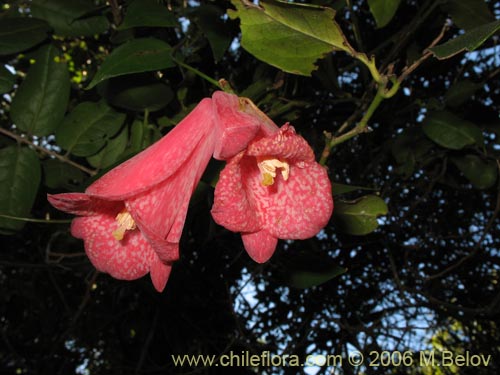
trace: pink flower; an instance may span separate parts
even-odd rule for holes
[[[333,210],[333,201],[330,182],[324,168],[315,162],[313,151],[304,139],[295,133],[294,128],[286,123],[281,129],[269,120],[264,122],[257,137],[250,142],[247,148],[228,160],[216,186],[212,215],[217,223],[234,232],[241,232],[244,245],[251,258],[260,263],[267,261],[275,251],[278,239],[305,239],[316,235],[328,222]]]
[[[72,193],[49,195],[48,200],[57,209],[81,216],[73,220],[71,228],[72,235],[83,240],[88,257],[97,269],[119,279],[130,280],[140,278],[149,272],[155,288],[160,292],[164,289],[170,273],[172,263],[179,258],[179,243],[191,195],[213,153],[218,157],[230,157],[244,149],[260,128],[260,119],[252,114],[245,101],[226,93],[216,92],[212,99],[203,99],[192,112],[162,139],[139,154],[110,171],[88,187],[84,193]]]

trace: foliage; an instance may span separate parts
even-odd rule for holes
[[[285,2],[236,0],[226,1],[100,0],[4,0],[0,20],[0,220],[2,251],[0,255],[0,320],[2,327],[0,372],[53,374],[74,372],[155,374],[174,373],[218,373],[216,368],[174,367],[170,354],[224,354],[246,350],[256,355],[268,350],[273,354],[340,354],[344,358],[357,349],[368,358],[371,351],[444,350],[493,355],[489,367],[461,368],[461,373],[495,374],[499,367],[499,241],[500,73],[498,41],[500,2],[493,0],[325,0]],[[83,244],[69,235],[70,216],[56,211],[47,203],[46,194],[82,190],[103,173],[155,142],[172,128],[203,98],[229,86],[218,79],[225,79],[236,94],[248,97],[279,125],[289,122],[310,142],[321,164],[328,169],[336,205],[331,222],[316,237],[302,241],[281,241],[273,259],[260,266],[246,256],[239,236],[216,225],[210,215],[214,184],[222,165],[212,162],[192,199],[181,243],[181,259],[174,267],[165,291],[158,295],[147,280],[124,282],[96,273],[83,252]],[[363,365],[359,370],[367,374],[455,373],[457,368],[400,367],[391,365],[374,368]],[[240,373],[305,373],[303,367],[239,368]],[[357,370],[345,361],[335,366],[314,367],[312,372],[352,374]]]

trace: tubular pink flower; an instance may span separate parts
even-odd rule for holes
[[[233,95],[216,91],[212,99],[203,99],[193,111],[162,139],[137,155],[113,169],[89,186],[84,193],[72,193],[49,195],[48,200],[57,209],[81,216],[73,220],[71,228],[73,236],[83,239],[87,255],[97,269],[119,279],[132,280],[143,276],[149,272],[155,288],[160,292],[164,289],[170,273],[172,263],[179,258],[179,243],[191,195],[199,181],[212,155],[230,157],[244,149],[261,127],[260,121],[254,116],[251,107]]]
[[[254,140],[250,142],[247,148],[229,159],[221,174],[215,189],[214,203],[211,212],[215,221],[229,230],[242,233],[242,239],[246,250],[255,261],[262,263],[268,260],[275,251],[278,239],[305,239],[316,235],[328,222],[333,210],[333,201],[330,182],[324,168],[315,162],[313,151],[304,139],[295,133],[294,127],[287,124],[280,128],[273,124],[269,125],[269,120]]]

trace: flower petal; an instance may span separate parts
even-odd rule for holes
[[[250,144],[247,151],[247,155],[254,156],[274,156],[286,159],[289,163],[304,162],[312,162],[315,160],[313,151],[305,139],[295,133],[295,129],[287,123],[280,128],[278,132],[270,136],[265,137]]]
[[[108,273],[112,276],[118,279],[129,280],[140,278],[149,272],[151,265],[155,264],[158,258],[156,254],[139,230],[127,231],[123,240],[119,241],[113,237],[112,232],[116,224],[114,217],[109,215],[93,215],[95,216],[77,218],[73,220],[71,228],[72,235],[76,237],[84,239],[85,249],[87,254],[92,263],[99,271]]]
[[[211,100],[207,98],[201,101],[191,113],[186,117],[163,138],[145,150],[110,171],[87,188],[86,193],[94,196],[112,200],[122,200],[145,191],[162,182],[177,172],[190,157],[193,153],[197,153],[201,142],[212,149],[209,154],[213,154],[213,140],[208,144],[207,138],[212,138],[213,131],[213,112]]]
[[[226,160],[235,155],[247,147],[248,143],[253,139],[265,123],[269,122],[268,126],[277,130],[277,126],[266,116],[249,100],[244,98],[240,98],[235,95],[220,91],[213,93],[214,123],[217,130],[217,142],[215,147],[214,158],[220,160]]]
[[[110,213],[119,211],[119,207],[123,203],[113,202],[103,200],[88,196],[87,194],[81,193],[64,193],[62,194],[57,194],[53,195],[49,194],[47,196],[48,202],[57,209],[68,213],[86,216],[92,215],[98,212],[105,213]]]
[[[238,232],[254,232],[261,229],[260,221],[256,212],[250,204],[247,198],[242,178],[242,169],[240,165],[243,155],[243,152],[230,160],[220,174],[218,182],[215,188],[214,199],[214,203],[211,212],[213,218],[215,222],[231,231]]]
[[[289,180],[285,181],[278,175],[275,184],[269,187],[262,186],[260,182],[260,176],[249,179],[251,187],[247,190],[252,203],[262,215],[263,226],[271,235],[284,239],[305,239],[316,235],[328,222],[333,210],[333,202],[330,181],[324,168],[317,163],[308,163],[302,168],[291,165]]]
[[[251,233],[242,233],[242,239],[246,250],[250,257],[255,261],[259,263],[263,263],[269,260],[273,254],[276,248],[278,240],[277,238],[271,235],[265,230],[262,230],[257,232]]]
[[[213,153],[214,134],[208,134],[204,141],[199,144],[196,149],[175,173],[154,188],[136,196],[132,197],[125,201],[127,209],[140,229],[151,243],[163,262],[171,262],[178,259],[178,243],[181,237],[191,195],[199,181]]]
[[[162,292],[164,289],[168,280],[171,270],[172,266],[169,264],[165,264],[161,262],[159,258],[156,258],[151,265],[150,274],[151,279],[153,284],[155,288],[158,292]]]

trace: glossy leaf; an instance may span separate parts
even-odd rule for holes
[[[7,69],[4,66],[0,65],[0,94],[3,94],[8,92],[11,91],[15,83],[15,75],[14,75]]]
[[[12,103],[10,115],[12,120],[17,127],[23,131],[33,135],[40,136],[47,135],[53,132],[62,120],[67,107],[70,91],[70,81],[66,63],[58,61],[59,50],[50,44],[41,48],[35,56],[35,64],[31,66],[25,79],[18,89]]]
[[[445,43],[429,49],[438,59],[446,59],[466,50],[468,51],[472,51],[480,47],[483,43],[500,29],[500,20],[498,20],[493,22],[471,29],[464,34],[457,37]]]
[[[496,182],[498,174],[498,168],[496,162],[483,160],[477,155],[470,154],[464,156],[451,158],[451,160],[470,182],[475,187],[479,189],[486,189],[492,187]]]
[[[422,127],[425,134],[433,141],[443,147],[455,150],[458,150],[468,146],[476,144],[481,145],[483,141],[483,137],[480,128],[468,121],[460,118],[449,112],[445,111],[438,111],[430,114],[425,120]]]
[[[77,156],[90,156],[96,153],[105,146],[108,140],[116,134],[122,125],[125,119],[125,114],[119,113],[114,110],[103,102],[98,103],[84,102],[75,107],[72,112],[68,114],[56,131],[56,140],[59,145],[69,152]]]
[[[474,93],[484,85],[479,83],[475,83],[468,79],[464,79],[466,80],[459,81],[452,85],[446,94],[445,97],[446,104],[451,107],[457,107],[461,105],[470,98],[471,98]]]
[[[395,14],[400,4],[401,0],[368,0],[370,11],[375,19],[378,28],[384,27],[391,21]]]
[[[495,19],[484,0],[449,0],[442,5],[443,10],[449,13],[454,23],[460,28],[467,30],[494,21]]]
[[[26,147],[12,146],[0,150],[0,214],[18,217],[28,217],[37,194],[41,176],[40,164],[37,154],[32,150]],[[4,230],[20,230],[24,226],[25,222],[0,217],[0,228]]]
[[[123,129],[117,136],[107,142],[106,146],[98,152],[98,153],[87,158],[88,161],[92,166],[100,169],[109,167],[118,161],[120,157],[124,152],[127,145],[128,137],[128,133],[127,129]]]
[[[77,191],[84,180],[85,180],[86,176],[82,171],[68,164],[55,159],[47,159],[42,163],[45,185],[52,189],[63,189],[71,191]]]
[[[94,6],[92,1],[84,0],[33,0],[30,5],[31,11],[34,17],[46,20],[53,28],[56,34],[66,36],[90,36],[102,33],[108,29],[109,25],[107,18],[101,15],[94,15],[97,9]]]
[[[111,52],[111,53],[105,60],[87,88],[90,89],[100,82],[113,77],[129,74],[164,69],[176,66],[171,57],[172,49],[170,45],[158,39],[152,38],[133,39],[132,40],[120,46]]]
[[[159,4],[156,0],[134,0],[126,9],[126,13],[123,22],[117,29],[122,30],[137,27],[174,27],[178,25],[177,19],[172,11],[171,11],[164,5]]]
[[[284,71],[305,76],[310,76],[312,71],[318,68],[314,63],[326,54],[336,50],[348,50],[348,44],[338,24],[334,21],[335,11],[329,8],[273,1],[260,1],[258,6],[237,0],[231,0],[237,10],[228,10],[229,16],[234,19],[239,17],[242,34],[242,47],[259,59]]]
[[[149,84],[135,86],[121,89],[111,95],[109,101],[114,105],[125,109],[142,112],[147,109],[151,112],[157,111],[163,108],[174,98],[174,94],[171,88],[163,83],[158,82]]]
[[[295,254],[284,260],[284,268],[285,282],[289,285],[295,288],[304,289],[323,284],[346,272],[345,268],[339,266],[332,258],[325,254],[320,255],[302,252],[304,253]]]
[[[18,17],[3,17],[0,23],[0,55],[6,55],[21,52],[34,46],[46,39],[47,35],[50,30],[50,26],[44,21],[36,18]]]
[[[335,221],[341,231],[353,235],[365,235],[370,233],[378,227],[378,217],[387,214],[388,210],[387,206],[383,199],[375,195],[367,195],[353,202],[347,202],[337,201],[334,213]]]

